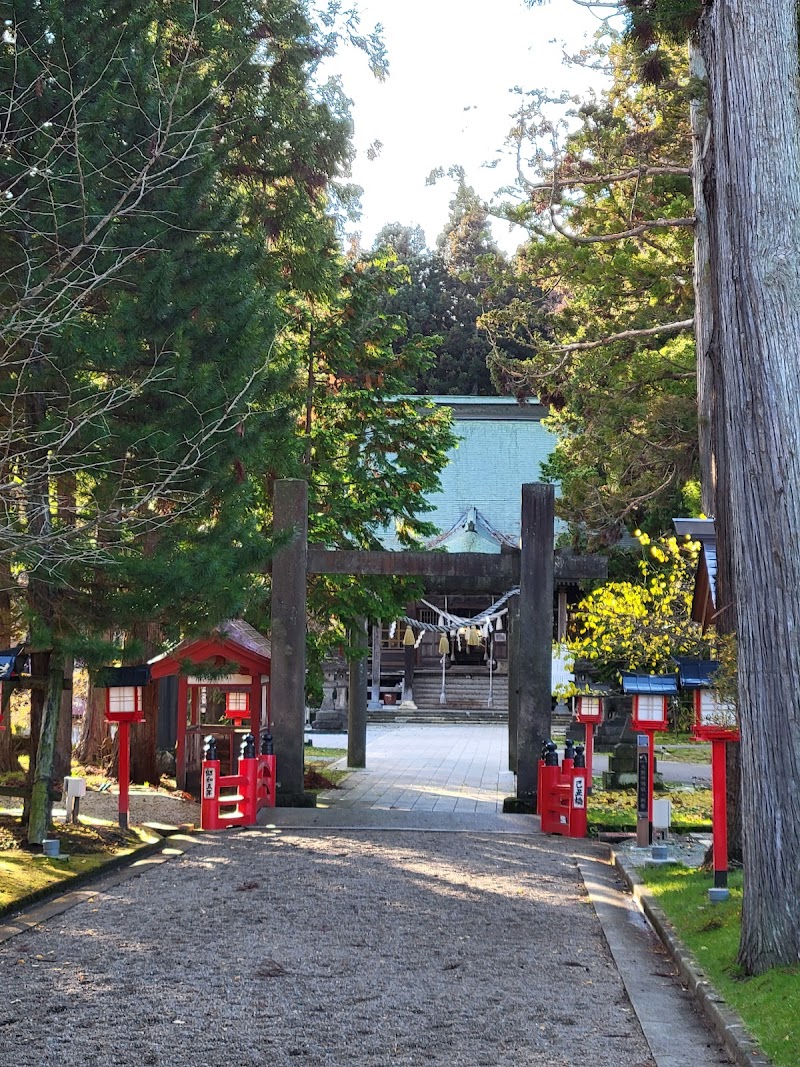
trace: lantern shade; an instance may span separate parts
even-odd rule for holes
[[[97,686],[106,688],[106,718],[112,722],[144,722],[144,713],[142,695],[142,687],[150,682],[150,668],[146,665],[131,667],[105,668],[98,673]]]
[[[440,637],[438,649],[440,655],[445,655],[449,653],[450,649],[450,644],[449,639],[447,635],[443,633]]]
[[[415,644],[415,640],[412,628],[410,625],[407,625],[404,634],[403,641],[403,645],[406,647],[412,646]]]
[[[739,739],[739,732],[735,708],[732,704],[720,699],[719,693],[713,689],[697,688],[694,694],[695,715],[694,736],[700,740],[726,740],[735,741]]]
[[[109,721],[116,722],[144,722],[142,695],[142,687],[130,686],[113,686],[106,689],[106,715]]]
[[[694,736],[696,740],[739,740],[739,729],[734,705],[722,700],[714,686],[714,680],[719,670],[719,662],[714,660],[701,660],[685,658],[676,658],[678,663],[680,684],[683,689],[693,690],[695,715]]]
[[[632,724],[634,728],[645,731],[666,730],[668,725],[667,718],[667,701],[669,696],[678,692],[676,675],[661,675],[639,674],[631,672],[622,672],[623,693],[634,695],[633,704]]]
[[[226,712],[229,714],[233,712],[247,712],[249,707],[249,694],[246,692],[228,692],[226,695]]]
[[[635,694],[633,701],[632,725],[635,729],[646,730],[666,730],[668,725],[667,718],[667,696],[658,694]]]
[[[577,699],[576,720],[581,723],[601,723],[603,716],[603,708],[602,699],[599,695],[581,694]]]
[[[234,721],[235,726],[240,726],[243,721],[250,718],[250,708],[249,693],[245,692],[240,692],[230,691],[225,693],[226,703],[226,707],[225,712],[226,716]]]

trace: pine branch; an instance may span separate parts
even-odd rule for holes
[[[692,228],[695,224],[695,216],[675,219],[660,219],[650,220],[628,230],[607,234],[587,236],[581,236],[571,233],[558,223],[553,205],[551,204],[549,209],[550,219],[555,230],[575,244],[584,245],[600,243],[610,243],[647,234],[652,230],[661,230],[673,228]]]
[[[617,342],[643,337],[677,333],[694,327],[694,319],[688,319],[647,328],[627,330],[619,333],[610,335],[595,341],[577,342],[561,346],[553,346],[552,350],[564,353],[589,350],[601,347]]]
[[[581,176],[577,175],[569,176],[561,175],[545,182],[532,183],[522,175],[521,178],[527,191],[532,192],[547,191],[554,187],[558,189],[577,186],[604,185],[636,180],[652,176],[667,176],[690,177],[692,173],[692,167],[670,164],[655,166],[644,165],[620,172],[607,174]]]

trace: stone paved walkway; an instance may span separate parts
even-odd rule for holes
[[[396,724],[384,727],[371,727],[368,731],[366,768],[352,772],[339,789],[322,794],[319,799],[322,804],[334,803],[337,809],[387,810],[469,814],[495,813],[502,810],[503,799],[514,792],[514,776],[508,769],[507,727],[498,725],[450,726]]]

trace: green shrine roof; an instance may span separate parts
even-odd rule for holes
[[[507,397],[459,396],[432,395],[424,399],[452,408],[455,432],[459,439],[457,446],[451,451],[448,464],[440,474],[441,490],[428,498],[434,509],[423,517],[437,526],[439,534],[427,543],[428,547],[437,547],[452,551],[500,552],[502,544],[518,545],[521,531],[521,485],[542,480],[542,467],[554,449],[556,437],[541,424],[549,410],[533,398],[522,403]],[[381,539],[387,549],[400,547],[391,533]],[[557,520],[556,533],[562,532],[563,524]]]

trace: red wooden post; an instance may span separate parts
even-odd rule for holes
[[[118,809],[118,820],[121,828],[127,829],[129,824],[129,794],[130,772],[130,721],[123,720],[118,723],[119,736],[118,767],[119,800]]]
[[[585,723],[585,749],[586,787],[587,795],[592,795],[592,774],[594,723]]]
[[[587,834],[587,770],[583,767],[573,767],[572,773],[570,811],[569,837],[585,838]]]
[[[177,692],[177,731],[176,754],[176,779],[178,787],[182,789],[186,789],[186,740],[188,684],[185,676],[179,674]]]
[[[726,785],[726,741],[722,739],[712,739],[712,800],[714,888],[726,888],[728,883],[728,853],[727,830]]]
[[[221,824],[219,816],[220,772],[220,760],[203,760],[201,767],[201,830],[217,830],[221,828]]]
[[[261,679],[259,673],[252,673],[251,680],[249,697],[250,707],[250,731],[255,739],[256,743],[256,749],[258,752],[260,732],[262,728],[262,696]]]

